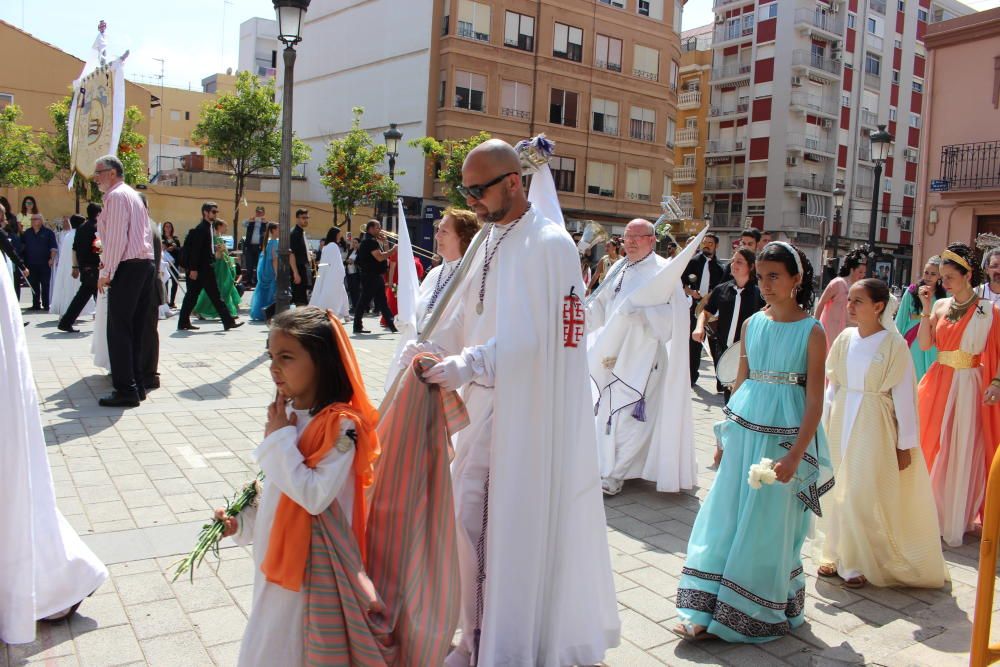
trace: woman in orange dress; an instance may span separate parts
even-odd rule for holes
[[[1000,310],[988,300],[979,298],[973,289],[979,282],[979,272],[970,246],[954,242],[942,253],[940,270],[943,286],[952,296],[934,302],[931,286],[921,286],[918,292],[922,307],[917,339],[922,350],[937,346],[937,358],[921,381],[918,390],[921,447],[930,473],[942,537],[949,546],[961,546],[964,533],[970,530],[984,502],[987,474],[1000,438]]]

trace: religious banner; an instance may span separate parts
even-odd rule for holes
[[[124,118],[125,104],[125,89],[122,63],[120,59],[97,68],[76,82],[70,112],[69,133],[70,162],[72,171],[84,178],[91,178],[96,159],[109,154],[116,154]]]

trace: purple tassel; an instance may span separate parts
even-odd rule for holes
[[[632,417],[640,422],[645,422],[646,420],[645,408],[646,406],[644,397],[642,397],[636,404],[632,412]]]
[[[612,424],[612,416],[609,416],[609,419],[606,425],[606,434],[610,436]]]

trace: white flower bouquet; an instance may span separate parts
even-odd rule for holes
[[[749,486],[753,489],[760,489],[763,484],[769,485],[774,483],[777,479],[773,460],[765,457],[759,463],[751,465],[749,470],[748,481]]]

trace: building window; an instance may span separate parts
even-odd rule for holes
[[[894,84],[898,84],[900,80],[900,74],[899,70],[892,70],[892,83]]]
[[[874,76],[880,76],[881,68],[881,58],[878,56],[869,52],[866,52],[865,57],[865,72]]]
[[[919,149],[911,147],[907,147],[904,152],[904,157],[907,162],[914,163],[919,163]]]
[[[533,51],[534,33],[534,17],[507,11],[505,17],[505,29],[504,44],[507,46],[527,51]]]
[[[671,91],[676,91],[678,82],[679,74],[679,64],[675,61],[671,60],[670,78],[669,85]]]
[[[912,231],[912,218],[906,217],[900,217],[898,220],[900,229],[903,231]]]
[[[631,200],[646,201],[650,200],[651,171],[647,169],[627,168],[626,177],[626,197]]]
[[[655,111],[651,109],[647,109],[633,106],[630,113],[630,138],[651,142],[655,140]]]
[[[698,117],[689,117],[685,119],[685,129],[696,129],[698,126]]]
[[[449,34],[450,16],[450,0],[444,0],[443,16],[442,21],[442,35],[445,36]]]
[[[682,0],[674,0],[673,27],[674,32],[680,35],[682,31],[682,19],[683,5]]]
[[[532,103],[532,89],[530,85],[514,81],[502,81],[501,104],[501,115],[522,120],[530,120]]]
[[[912,83],[912,91],[919,93],[923,93],[924,89],[923,82],[914,80]]]
[[[583,33],[582,29],[555,22],[555,34],[553,50],[553,56],[578,62],[582,62]]]
[[[866,29],[868,33],[872,34],[876,34],[877,27],[877,23],[875,19],[871,17],[866,19]]]
[[[926,23],[928,18],[928,14],[926,10],[922,9],[918,9],[917,13],[917,17],[918,21]]]
[[[622,72],[622,40],[607,36],[598,34],[595,41],[595,65],[599,68],[603,68],[617,72]]]
[[[446,102],[447,82],[447,70],[440,70],[440,80],[438,102],[438,107],[443,108]]]
[[[881,229],[888,229],[888,217],[886,216],[882,216],[880,220],[879,227]]]
[[[657,20],[662,20],[663,16],[663,0],[638,0],[637,7],[638,14],[644,16]]]
[[[185,111],[184,113],[184,117],[186,121],[189,121],[190,119],[190,113],[189,111]]]
[[[607,100],[598,98],[593,98],[591,103],[592,117],[592,131],[617,136],[618,134],[619,107],[617,102]]]
[[[667,118],[667,126],[666,147],[673,149],[675,144],[676,125],[676,121],[671,118]]]
[[[623,9],[624,7],[624,0],[598,0],[599,3],[611,6],[616,8]]]
[[[910,127],[917,128],[919,129],[921,126],[921,118],[920,114],[910,112],[909,117],[909,123]]]
[[[587,172],[587,193],[605,197],[614,197],[615,167],[613,164],[598,162],[589,162]]]
[[[904,12],[905,10],[905,0],[898,0],[897,5],[899,13],[900,12]]]
[[[0,93],[0,112],[8,106],[14,103],[14,95],[7,93]]]
[[[889,107],[888,117],[889,121],[894,122],[897,120],[897,111],[896,107]]]
[[[178,110],[170,110],[169,114],[171,122],[172,121],[179,121],[181,117],[181,112]]]
[[[758,21],[761,21],[776,17],[778,13],[778,6],[776,2],[761,5],[758,10]]]
[[[670,175],[665,173],[663,183],[662,197],[667,197],[672,195],[672,179]],[[686,203],[688,209],[693,208],[693,197],[691,193],[687,193],[686,201],[677,202],[683,206]],[[685,200],[684,193],[680,197],[681,200]]]
[[[557,191],[571,192],[575,192],[575,183],[576,163],[574,158],[564,157],[553,157],[549,164],[556,187]]]
[[[842,107],[848,108],[851,106],[850,103],[850,98],[849,94],[842,94]]]
[[[634,48],[634,58],[633,75],[642,78],[654,81],[658,81],[658,74],[659,52],[658,50],[636,44]]]
[[[902,47],[902,43],[900,39],[895,39],[894,42],[894,48],[899,49],[903,48]]]
[[[455,95],[455,108],[481,112],[485,111],[485,99],[486,79],[485,75],[456,70]]]
[[[847,27],[851,29],[856,29],[856,15],[852,13],[848,13],[847,18]]]
[[[489,42],[490,36],[491,6],[472,0],[459,0],[458,25],[458,36]]]
[[[566,91],[552,87],[550,95],[550,103],[549,122],[570,127],[577,127],[577,120],[578,93]]]
[[[912,182],[905,182],[904,185],[904,193],[903,191],[904,196],[915,197],[916,195],[916,184]]]
[[[892,191],[892,183],[891,179],[886,178],[883,182],[883,191],[886,193],[891,193]]]

